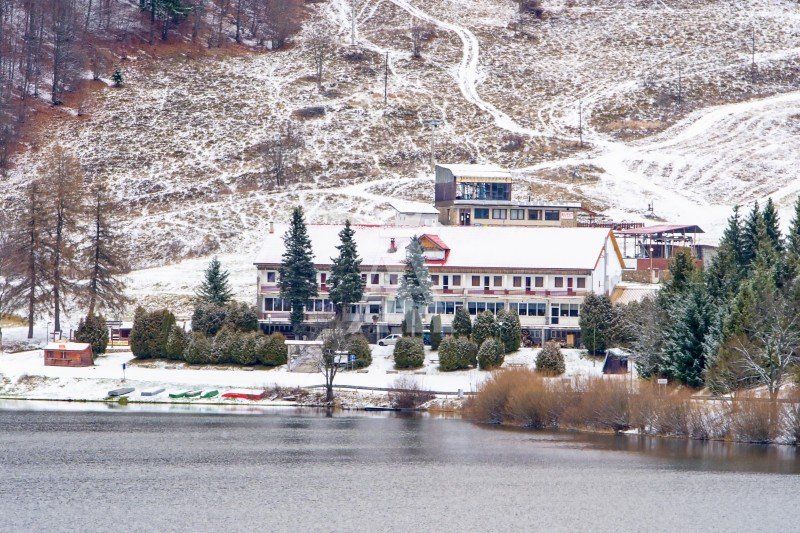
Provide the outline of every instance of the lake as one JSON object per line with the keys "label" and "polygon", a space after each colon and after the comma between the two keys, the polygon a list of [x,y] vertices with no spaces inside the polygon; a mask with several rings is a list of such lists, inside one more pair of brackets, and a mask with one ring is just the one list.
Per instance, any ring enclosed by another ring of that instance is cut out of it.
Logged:
{"label": "lake", "polygon": [[0,531],[150,530],[375,531],[392,530],[636,530],[798,530],[800,482],[800,453],[792,447],[739,445],[618,436],[518,431],[478,426],[459,419],[346,412],[327,417],[323,411],[292,409],[247,409],[228,412],[151,412],[146,409],[0,401]]}

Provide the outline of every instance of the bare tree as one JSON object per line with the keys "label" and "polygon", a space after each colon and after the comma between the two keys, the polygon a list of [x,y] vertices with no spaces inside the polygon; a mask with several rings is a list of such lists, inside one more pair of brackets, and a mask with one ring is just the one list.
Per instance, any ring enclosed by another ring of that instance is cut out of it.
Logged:
{"label": "bare tree", "polygon": [[51,6],[52,10],[52,75],[51,98],[52,103],[57,105],[61,103],[60,95],[65,91],[66,86],[72,82],[77,73],[80,63],[75,45],[77,28],[77,13],[74,0],[52,0]]}
{"label": "bare tree", "polygon": [[320,372],[324,375],[326,390],[326,402],[330,403],[334,400],[333,387],[333,383],[338,371],[343,364],[347,362],[347,357],[349,345],[349,338],[347,330],[347,324],[340,320],[335,320],[330,323],[329,327],[321,334],[323,342],[321,353],[317,363]]}
{"label": "bare tree", "polygon": [[411,27],[412,55],[415,58],[421,58],[421,46],[423,35],[424,29],[417,19],[413,19]]}
{"label": "bare tree", "polygon": [[289,36],[293,34],[299,30],[303,6],[302,0],[267,0],[263,5],[263,18],[265,22],[265,30],[266,38],[272,40],[274,48],[279,48],[284,45]]}
{"label": "bare tree", "polygon": [[308,43],[310,53],[314,66],[317,80],[318,90],[322,92],[322,83],[324,66],[329,58],[333,54],[334,42],[329,26],[323,21],[317,21],[310,29],[310,36]]}
{"label": "bare tree", "polygon": [[93,315],[99,307],[109,311],[118,311],[124,308],[130,301],[125,294],[125,287],[119,276],[128,270],[118,245],[118,237],[110,223],[107,216],[110,209],[106,189],[99,185],[94,192],[93,202],[91,208],[91,229],[89,243],[82,251],[81,256],[82,263],[88,266],[88,284],[82,294],[84,299],[88,298],[88,315]]}
{"label": "bare tree", "polygon": [[74,246],[78,225],[83,209],[83,173],[77,159],[67,154],[61,146],[56,146],[44,163],[42,175],[42,183],[44,190],[44,198],[49,209],[44,237],[44,249],[47,254],[47,262],[48,266],[46,278],[51,288],[55,332],[61,330],[61,311],[66,309],[66,303],[71,295],[75,294],[77,286],[75,279],[78,272],[77,259]]}
{"label": "bare tree", "polygon": [[351,29],[351,44],[353,47],[356,43],[357,31],[357,23],[358,13],[361,6],[362,0],[349,0],[349,14]]}
{"label": "bare tree", "polygon": [[[5,315],[15,312],[22,303],[22,286],[16,272],[14,270],[12,251],[11,236],[9,228],[10,221],[0,217],[0,322]],[[2,324],[0,324],[0,351],[2,351]]]}

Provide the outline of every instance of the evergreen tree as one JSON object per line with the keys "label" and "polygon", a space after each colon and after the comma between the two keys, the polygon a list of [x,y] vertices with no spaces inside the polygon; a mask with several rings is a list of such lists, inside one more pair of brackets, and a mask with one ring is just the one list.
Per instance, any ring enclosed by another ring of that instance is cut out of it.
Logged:
{"label": "evergreen tree", "polygon": [[502,310],[497,313],[498,334],[503,344],[504,353],[510,353],[518,351],[521,345],[521,326],[519,316],[515,310],[506,311]]}
{"label": "evergreen tree", "polygon": [[741,222],[739,218],[739,207],[735,206],[721,240],[716,254],[706,272],[706,278],[710,298],[719,305],[731,299],[737,291],[744,272],[744,267],[742,257],[742,237]]}
{"label": "evergreen tree", "polygon": [[764,222],[764,218],[760,212],[758,202],[754,202],[753,207],[744,224],[742,235],[742,265],[743,269],[747,269],[755,259],[761,239],[766,235],[766,228]]}
{"label": "evergreen tree", "polygon": [[431,282],[428,269],[425,263],[422,246],[419,237],[414,236],[407,248],[404,262],[405,268],[398,291],[398,298],[411,303],[413,309],[417,312],[424,306],[432,302]]}
{"label": "evergreen tree", "polygon": [[311,298],[317,295],[316,270],[314,265],[312,245],[308,235],[302,208],[297,206],[293,212],[290,227],[284,237],[284,251],[279,269],[280,281],[279,279],[280,296],[291,303],[291,310],[290,321],[293,327],[297,331],[304,320],[306,302]]}
{"label": "evergreen tree", "polygon": [[764,209],[763,214],[765,228],[766,234],[775,250],[780,253],[783,249],[783,243],[779,225],[779,219],[777,210],[771,198],[769,198]]}
{"label": "evergreen tree", "polygon": [[121,87],[123,83],[123,75],[121,69],[117,68],[112,75],[112,80],[114,84],[115,87]]}
{"label": "evergreen tree", "polygon": [[800,195],[795,203],[794,216],[792,220],[787,239],[787,253],[790,265],[794,267],[800,264]]}
{"label": "evergreen tree", "polygon": [[497,328],[497,322],[494,315],[489,311],[485,311],[477,316],[472,331],[472,339],[476,345],[481,346],[485,340],[496,337],[498,333]]}
{"label": "evergreen tree", "polygon": [[676,252],[669,265],[670,279],[666,285],[665,289],[673,293],[683,293],[690,285],[694,277],[696,270],[696,266],[690,252],[684,248]]}
{"label": "evergreen tree", "polygon": [[343,311],[349,309],[351,304],[363,300],[364,285],[360,270],[361,260],[358,255],[354,236],[355,232],[352,228],[348,219],[339,234],[341,243],[337,248],[339,256],[332,259],[331,275],[328,279],[330,299],[336,306],[337,316],[341,317]]}
{"label": "evergreen tree", "polygon": [[598,295],[590,292],[585,298],[581,308],[579,321],[582,341],[591,355],[601,354],[605,351],[613,329],[613,308],[610,299],[607,295]]}
{"label": "evergreen tree", "polygon": [[437,314],[431,318],[430,327],[430,341],[432,350],[437,350],[442,341],[442,327],[441,316]]}
{"label": "evergreen tree", "polygon": [[467,311],[463,306],[456,309],[452,324],[453,334],[455,338],[462,337],[469,339],[472,334],[472,322],[470,316]]}
{"label": "evergreen tree", "polygon": [[672,307],[672,322],[667,330],[664,350],[662,371],[671,378],[687,385],[695,387],[703,386],[703,375],[705,368],[705,337],[709,330],[711,320],[705,287],[702,283],[693,283],[688,289],[685,298],[677,298]]}
{"label": "evergreen tree", "polygon": [[228,279],[230,273],[226,270],[222,270],[221,264],[218,259],[214,256],[205,272],[204,279],[197,291],[197,296],[200,302],[205,303],[211,303],[221,306],[226,304],[232,299],[232,292],[230,289]]}
{"label": "evergreen tree", "polygon": [[109,332],[106,321],[102,316],[90,314],[85,319],[81,319],[74,335],[76,341],[91,344],[93,358],[101,354],[105,353],[109,340]]}

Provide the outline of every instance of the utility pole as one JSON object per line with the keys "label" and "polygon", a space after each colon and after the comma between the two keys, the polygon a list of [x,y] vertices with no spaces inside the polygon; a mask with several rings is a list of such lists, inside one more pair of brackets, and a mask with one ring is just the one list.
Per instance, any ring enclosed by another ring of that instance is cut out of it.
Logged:
{"label": "utility pole", "polygon": [[678,93],[677,98],[679,105],[682,104],[682,65],[679,64],[678,69]]}
{"label": "utility pole", "polygon": [[441,125],[441,121],[437,119],[427,119],[424,123],[431,128],[430,147],[430,161],[431,171],[435,171],[435,133],[437,128]]}
{"label": "utility pole", "polygon": [[355,46],[356,42],[356,11],[358,0],[350,0],[351,18],[351,45]]}
{"label": "utility pole", "polygon": [[580,147],[583,147],[582,124],[582,101],[579,101],[579,131]]}
{"label": "utility pole", "polygon": [[756,79],[756,64],[755,62],[756,46],[755,25],[753,25],[751,32],[751,83],[755,85]]}
{"label": "utility pole", "polygon": [[385,55],[385,61],[384,84],[384,106],[387,106],[388,100],[388,85],[389,63],[389,52],[387,51]]}

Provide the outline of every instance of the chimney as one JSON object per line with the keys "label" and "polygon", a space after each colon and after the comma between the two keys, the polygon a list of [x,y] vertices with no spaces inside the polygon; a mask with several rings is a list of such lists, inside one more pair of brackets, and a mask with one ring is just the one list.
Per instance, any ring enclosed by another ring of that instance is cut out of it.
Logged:
{"label": "chimney", "polygon": [[274,223],[275,222],[271,221],[269,223],[269,233],[272,234],[274,233]]}
{"label": "chimney", "polygon": [[396,241],[394,237],[393,237],[391,238],[390,239],[390,246],[388,252],[391,253],[395,253],[397,250]]}

